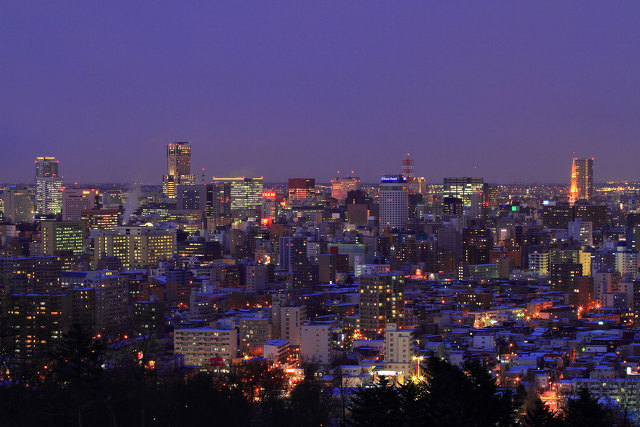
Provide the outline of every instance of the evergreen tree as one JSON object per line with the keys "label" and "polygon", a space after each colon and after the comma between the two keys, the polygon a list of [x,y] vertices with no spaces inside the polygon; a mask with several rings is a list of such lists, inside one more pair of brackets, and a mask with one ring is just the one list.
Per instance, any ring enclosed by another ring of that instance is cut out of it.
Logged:
{"label": "evergreen tree", "polygon": [[557,414],[550,410],[548,406],[542,402],[540,398],[536,398],[533,407],[528,409],[522,423],[525,427],[559,427],[563,424],[561,418]]}
{"label": "evergreen tree", "polygon": [[305,369],[305,377],[303,381],[294,387],[290,394],[289,403],[289,415],[288,420],[292,426],[307,426],[309,427],[326,425],[329,418],[330,402],[328,396],[324,393],[320,384],[315,378],[315,366],[307,366]]}
{"label": "evergreen tree", "polygon": [[401,405],[401,400],[397,389],[390,384],[389,380],[385,377],[381,377],[379,381],[372,387],[368,388],[361,388],[356,391],[349,406],[349,410],[351,414],[347,424],[355,427],[360,426],[378,426],[382,427],[403,425],[404,421]]}
{"label": "evergreen tree", "polygon": [[603,427],[611,425],[609,417],[608,411],[600,405],[596,399],[592,397],[588,389],[584,388],[579,391],[577,398],[568,400],[567,405],[564,410],[564,420],[566,425],[570,427]]}

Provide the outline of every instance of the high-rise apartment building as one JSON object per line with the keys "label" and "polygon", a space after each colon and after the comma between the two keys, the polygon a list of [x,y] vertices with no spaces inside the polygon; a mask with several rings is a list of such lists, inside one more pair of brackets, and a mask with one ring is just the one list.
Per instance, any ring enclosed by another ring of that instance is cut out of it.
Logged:
{"label": "high-rise apartment building", "polygon": [[550,287],[551,291],[555,291],[568,292],[574,289],[575,281],[576,278],[583,275],[582,266],[581,264],[568,262],[569,263],[550,263]]}
{"label": "high-rise apartment building", "polygon": [[36,158],[35,164],[36,168],[36,175],[35,179],[36,187],[36,213],[41,214],[56,214],[61,213],[62,207],[62,193],[63,179],[59,175],[58,167],[60,162],[53,157],[41,157]]}
{"label": "high-rise apartment building", "polygon": [[412,349],[413,343],[413,331],[397,328],[395,324],[391,323],[386,325],[384,346],[385,366],[386,370],[400,372],[408,376],[413,369],[413,353]]}
{"label": "high-rise apartment building", "polygon": [[167,144],[167,173],[163,177],[163,193],[168,197],[174,199],[176,196],[176,185],[195,185],[195,176],[191,174],[191,142],[176,142]]}
{"label": "high-rise apartment building", "polygon": [[307,324],[302,325],[301,330],[300,355],[301,360],[314,363],[321,365],[326,365],[330,363],[331,353],[331,326],[327,324]]}
{"label": "high-rise apartment building", "polygon": [[7,324],[14,332],[13,338],[14,342],[13,350],[17,358],[26,360],[45,357],[51,353],[64,334],[69,331],[72,323],[71,318],[72,311],[71,298],[69,294],[60,292],[44,294],[32,293],[22,293],[10,294],[7,298]]}
{"label": "high-rise apartment building", "polygon": [[575,203],[578,200],[590,200],[593,195],[593,158],[589,158],[583,159],[573,158],[572,164],[569,199],[571,204]]}
{"label": "high-rise apartment building", "polygon": [[272,328],[270,322],[270,318],[262,315],[264,314],[260,312],[256,314],[246,315],[240,318],[238,322],[239,326],[239,340],[240,354],[245,355],[262,356],[264,343],[271,339],[271,332]]}
{"label": "high-rise apartment building", "polygon": [[404,325],[404,275],[400,274],[388,273],[389,274],[371,275],[367,275],[361,276],[359,288],[360,298],[360,304],[359,313],[362,332],[368,336],[372,336],[378,333],[382,333],[387,323],[394,323],[401,329]]}
{"label": "high-rise apartment building", "polygon": [[115,227],[115,231],[105,231],[94,237],[94,264],[106,256],[114,256],[118,258],[124,268],[130,269],[155,265],[160,259],[167,259],[175,252],[176,238],[175,231],[158,229],[151,227],[123,227]]}
{"label": "high-rise apartment building", "polygon": [[174,349],[176,355],[183,357],[185,366],[221,366],[224,364],[230,364],[232,359],[236,357],[237,353],[237,333],[236,329],[218,329],[210,327],[194,328],[176,329],[174,332]]}
{"label": "high-rise apartment building", "polygon": [[299,202],[306,199],[315,199],[316,192],[315,189],[315,179],[311,178],[289,178],[288,183],[288,197],[289,203],[294,203]]}
{"label": "high-rise apartment building", "polygon": [[301,236],[284,236],[279,238],[279,265],[282,270],[295,271],[309,260],[306,258],[307,239]]}
{"label": "high-rise apartment building", "polygon": [[406,176],[401,175],[386,175],[381,178],[381,182],[379,188],[379,225],[380,231],[396,229],[401,230],[405,229],[408,219],[408,196]]}
{"label": "high-rise apartment building", "polygon": [[94,335],[100,333],[108,335],[113,335],[126,332],[129,318],[128,307],[129,288],[128,283],[123,276],[113,274],[109,271],[100,271],[86,278],[81,285],[75,286],[68,291],[72,298],[72,317],[73,323],[82,325],[88,333]]}

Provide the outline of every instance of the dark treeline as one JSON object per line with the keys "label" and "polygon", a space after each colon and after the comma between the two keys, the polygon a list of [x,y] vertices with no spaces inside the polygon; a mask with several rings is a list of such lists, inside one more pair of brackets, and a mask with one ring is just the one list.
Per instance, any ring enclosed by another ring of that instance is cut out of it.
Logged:
{"label": "dark treeline", "polygon": [[304,380],[291,388],[284,371],[270,367],[267,362],[251,362],[232,368],[226,374],[191,371],[149,369],[149,365],[134,355],[109,362],[108,347],[84,334],[77,328],[66,335],[46,365],[31,371],[33,375],[0,387],[0,426],[195,426],[311,426],[334,425],[359,426],[592,426],[625,425],[625,419],[602,407],[585,390],[560,413],[553,413],[537,399],[527,399],[522,388],[513,393],[499,390],[492,376],[478,363],[467,364],[461,369],[437,358],[427,360],[424,367],[424,381],[408,383],[399,387],[392,386],[384,377],[373,386],[350,392],[338,383],[328,384],[318,381],[312,365],[305,370]]}
{"label": "dark treeline", "polygon": [[574,398],[569,400],[563,411],[553,412],[535,396],[528,397],[522,385],[513,393],[509,390],[501,392],[490,373],[477,362],[466,363],[462,369],[436,357],[426,361],[424,381],[407,383],[399,387],[393,387],[387,379],[382,379],[373,387],[359,389],[352,399],[347,424],[351,426],[445,426],[509,426],[522,425],[530,427],[581,426],[585,427],[594,426],[633,425],[622,413],[605,408],[584,389]]}

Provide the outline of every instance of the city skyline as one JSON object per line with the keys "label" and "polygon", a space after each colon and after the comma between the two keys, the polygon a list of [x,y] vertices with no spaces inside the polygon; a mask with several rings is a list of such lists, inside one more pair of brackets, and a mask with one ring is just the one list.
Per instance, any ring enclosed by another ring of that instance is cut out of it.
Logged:
{"label": "city skyline", "polygon": [[452,425],[456,426],[640,426],[640,119],[640,2],[618,2],[389,1],[311,2],[178,2],[174,0],[21,2],[0,1],[0,140],[0,416],[0,426],[139,425],[305,426]]}
{"label": "city skyline", "polygon": [[595,182],[638,179],[634,159],[640,154],[638,113],[640,52],[639,4],[628,2],[607,5],[576,3],[524,5],[492,2],[454,5],[449,3],[348,5],[222,4],[190,6],[170,2],[112,3],[96,6],[73,2],[53,5],[3,1],[0,10],[3,21],[0,50],[4,58],[0,134],[6,142],[1,163],[4,182],[32,182],[30,163],[37,155],[52,155],[64,162],[64,177],[72,182],[159,182],[167,142],[189,140],[194,146],[193,172],[206,168],[207,176],[264,176],[268,181],[285,182],[290,177],[314,176],[319,182],[329,182],[337,170],[354,170],[363,182],[375,182],[382,174],[399,172],[399,160],[409,151],[415,160],[415,173],[433,183],[447,176],[480,176],[494,183],[565,183],[568,179],[567,158],[595,157]]}
{"label": "city skyline", "polygon": [[[147,185],[151,186],[155,185],[163,188],[163,193],[166,185],[165,181],[169,175],[165,174],[161,177],[160,182],[140,182],[110,181],[80,181],[69,179],[64,179],[64,185],[80,185],[95,184],[99,185],[114,184]],[[567,186],[571,193],[573,186],[573,165],[569,169],[568,179],[564,182],[545,182],[541,181],[523,182],[511,181],[513,182],[493,182],[490,184],[503,185],[550,185]],[[187,180],[184,184],[190,185],[202,183],[203,178],[205,183],[213,183],[221,178],[204,173],[193,174],[193,170],[189,169],[191,175],[185,175]],[[341,171],[337,170],[328,180],[319,179],[317,183],[323,185],[331,185],[337,179],[341,180],[355,178],[359,179],[358,174],[353,171]],[[286,184],[292,180],[310,180],[316,181],[316,177],[310,176],[304,176],[288,177],[281,181],[271,180],[264,180],[264,175],[256,176],[252,177],[262,179],[265,183],[276,184]],[[640,182],[640,177],[636,180],[613,179],[605,181],[594,181],[591,173],[592,184],[604,184],[608,182]],[[190,163],[191,141],[184,142],[170,142],[166,144],[164,148],[171,147],[177,145],[189,145],[189,153],[187,162]],[[424,183],[428,185],[440,185],[448,179],[456,179],[461,177],[456,177],[445,175],[438,180]],[[364,181],[363,184],[376,185],[380,183],[380,179],[389,174],[393,175],[396,171],[392,171],[392,173],[382,173],[376,178],[370,181]],[[406,153],[407,157],[401,159],[402,166],[398,169],[404,172],[399,174],[411,179],[410,174],[406,174],[404,168],[410,153]],[[53,156],[38,156],[36,159],[36,164],[43,159],[54,159],[56,164],[56,171],[60,160]],[[32,185],[34,181],[26,181],[24,182],[10,182],[0,183],[5,185],[22,184]],[[484,180],[484,177],[468,175],[462,178],[469,179],[479,179]],[[594,159],[590,158],[591,165],[592,170]],[[416,175],[416,179],[423,179],[424,177]],[[242,178],[252,178],[249,176],[239,176]],[[58,179],[63,180],[64,176],[59,176]],[[574,156],[571,161],[578,160]],[[171,167],[171,160],[169,160],[169,167]],[[35,177],[37,182],[38,176]],[[409,161],[413,162],[413,158]]]}

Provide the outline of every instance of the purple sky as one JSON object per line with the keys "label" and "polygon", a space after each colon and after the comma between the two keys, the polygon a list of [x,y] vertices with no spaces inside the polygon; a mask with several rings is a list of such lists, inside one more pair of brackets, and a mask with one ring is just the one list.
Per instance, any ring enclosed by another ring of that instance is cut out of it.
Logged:
{"label": "purple sky", "polygon": [[55,155],[60,161],[60,172],[69,181],[139,181],[159,184],[166,167],[166,142],[190,139],[196,175],[205,166],[207,176],[264,175],[266,181],[283,181],[289,177],[313,177],[325,183],[339,170],[355,170],[364,180],[373,182],[383,173],[400,173],[400,161],[407,151],[413,154],[417,172],[431,182],[442,182],[442,176],[482,176],[491,182],[568,182],[571,155],[595,157],[595,180],[640,178],[640,2],[531,1],[527,2],[457,1],[348,2],[214,1],[4,1],[0,2],[0,182],[31,182],[35,155]]}

